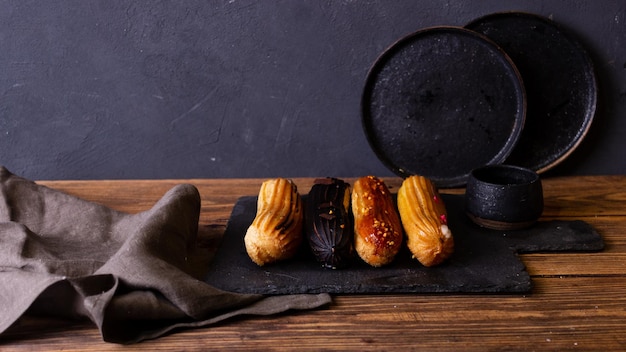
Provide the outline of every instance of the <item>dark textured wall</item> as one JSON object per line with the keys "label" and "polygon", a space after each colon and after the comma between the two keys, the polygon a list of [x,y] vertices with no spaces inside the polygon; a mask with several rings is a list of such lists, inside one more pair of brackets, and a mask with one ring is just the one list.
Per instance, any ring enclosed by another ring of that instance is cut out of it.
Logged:
{"label": "dark textured wall", "polygon": [[320,176],[392,175],[371,152],[360,124],[360,96],[367,71],[378,55],[395,40],[418,29],[435,25],[462,25],[482,15],[505,10],[520,10],[547,16],[574,32],[589,50],[597,70],[600,90],[599,109],[587,138],[571,157],[550,172],[554,174],[626,174],[626,157],[623,152],[626,135],[626,1],[565,0],[411,1],[291,1],[32,1],[0,1],[0,163],[16,173],[32,179],[65,179]]}

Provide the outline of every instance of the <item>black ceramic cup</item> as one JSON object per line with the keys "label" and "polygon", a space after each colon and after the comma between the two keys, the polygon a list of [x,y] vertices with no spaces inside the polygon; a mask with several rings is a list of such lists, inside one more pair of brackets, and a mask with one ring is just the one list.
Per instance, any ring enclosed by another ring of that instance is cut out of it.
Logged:
{"label": "black ceramic cup", "polygon": [[470,174],[467,181],[465,199],[466,213],[473,222],[483,227],[500,230],[514,230],[528,227],[535,223],[543,211],[543,191],[539,175],[533,171],[522,167],[507,165],[490,165],[473,170]]}

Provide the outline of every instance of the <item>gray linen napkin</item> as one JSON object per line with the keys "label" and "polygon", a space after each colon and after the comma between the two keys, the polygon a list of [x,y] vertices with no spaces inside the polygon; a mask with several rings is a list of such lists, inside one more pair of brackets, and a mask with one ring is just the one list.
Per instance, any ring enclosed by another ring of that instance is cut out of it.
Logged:
{"label": "gray linen napkin", "polygon": [[175,329],[206,326],[237,315],[269,315],[293,309],[313,309],[329,303],[331,299],[328,294],[269,296],[238,294],[219,290],[189,274],[197,270],[189,259],[195,255],[200,207],[200,195],[193,185],[184,184],[173,187],[150,210],[136,214],[128,214],[54,190],[17,176],[0,165],[0,334],[7,329],[28,311],[68,317],[87,317],[97,325],[105,341],[125,344],[158,337]]}

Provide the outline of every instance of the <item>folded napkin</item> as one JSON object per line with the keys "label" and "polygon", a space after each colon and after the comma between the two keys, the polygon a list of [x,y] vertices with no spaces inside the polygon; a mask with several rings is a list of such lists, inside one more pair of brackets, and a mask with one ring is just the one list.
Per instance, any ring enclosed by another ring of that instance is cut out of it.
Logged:
{"label": "folded napkin", "polygon": [[269,296],[238,294],[216,289],[191,274],[198,271],[190,258],[195,256],[200,206],[200,196],[195,186],[183,184],[173,187],[149,210],[136,214],[128,214],[54,190],[17,176],[0,166],[0,313],[0,334],[26,313],[50,314],[62,317],[86,317],[95,323],[105,341],[125,344],[158,337],[175,329],[206,326],[237,315],[269,315],[293,309],[312,309],[330,303],[328,294]]}

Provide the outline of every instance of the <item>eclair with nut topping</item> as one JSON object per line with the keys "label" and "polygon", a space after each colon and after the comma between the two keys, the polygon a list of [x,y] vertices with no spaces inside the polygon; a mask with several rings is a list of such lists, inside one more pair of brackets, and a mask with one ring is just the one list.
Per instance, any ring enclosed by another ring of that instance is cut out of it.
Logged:
{"label": "eclair with nut topping", "polygon": [[403,236],[402,226],[390,192],[382,180],[374,176],[366,176],[357,180],[353,185],[352,198],[352,208],[354,220],[354,239],[355,249],[360,258],[371,266],[378,267],[391,263],[401,248]]}

